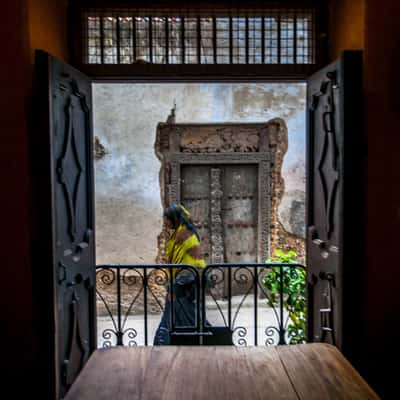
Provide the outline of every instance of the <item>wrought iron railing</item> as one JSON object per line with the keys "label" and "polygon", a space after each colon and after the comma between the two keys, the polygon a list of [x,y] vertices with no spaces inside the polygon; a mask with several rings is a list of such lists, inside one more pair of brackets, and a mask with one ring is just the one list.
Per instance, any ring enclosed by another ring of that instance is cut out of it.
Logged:
{"label": "wrought iron railing", "polygon": [[[170,332],[175,344],[193,344],[193,337],[196,344],[232,344],[241,346],[262,344],[269,345],[286,344],[290,343],[288,328],[291,323],[290,314],[286,308],[285,279],[277,279],[276,284],[279,295],[274,299],[263,283],[266,276],[273,270],[279,278],[283,278],[289,269],[305,269],[304,264],[242,263],[228,264],[209,264],[206,268],[199,270],[189,265],[175,265],[171,264],[155,265],[149,264],[97,265],[97,273],[98,347],[106,347],[117,345],[135,346],[151,344],[163,312],[167,291],[171,300],[169,310]],[[176,315],[179,305],[176,283],[182,278],[186,279],[190,278],[192,290],[192,300],[195,314],[193,324],[189,326],[180,326],[176,324]],[[297,295],[304,296],[304,292]]]}

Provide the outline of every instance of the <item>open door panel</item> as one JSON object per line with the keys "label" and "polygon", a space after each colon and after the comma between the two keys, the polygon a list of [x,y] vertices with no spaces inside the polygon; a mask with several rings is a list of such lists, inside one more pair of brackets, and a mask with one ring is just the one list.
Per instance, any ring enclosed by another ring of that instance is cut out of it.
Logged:
{"label": "open door panel", "polygon": [[362,55],[361,51],[344,51],[339,59],[313,75],[308,79],[307,100],[308,105],[307,128],[307,255],[308,277],[308,340],[326,342],[336,345],[348,355],[347,349],[357,349],[357,333],[361,328],[359,310],[362,273],[364,240],[363,219],[363,166],[365,154],[362,133],[362,79],[361,75]]}
{"label": "open door panel", "polygon": [[36,57],[38,102],[37,109],[40,128],[34,146],[37,162],[35,166],[35,199],[39,217],[35,224],[42,233],[34,245],[34,273],[36,277],[36,291],[40,300],[43,342],[43,355],[49,363],[53,364],[54,376],[50,377],[56,398],[62,398],[96,347],[94,213],[93,158],[91,81],[78,71],[61,61],[42,51],[37,51]]}

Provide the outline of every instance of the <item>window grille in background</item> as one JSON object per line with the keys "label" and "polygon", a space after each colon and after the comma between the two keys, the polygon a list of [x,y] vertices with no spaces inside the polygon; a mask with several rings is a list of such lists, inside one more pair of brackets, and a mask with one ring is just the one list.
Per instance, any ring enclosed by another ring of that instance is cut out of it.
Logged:
{"label": "window grille in background", "polygon": [[83,64],[131,64],[140,63],[163,64],[315,64],[315,53],[316,49],[315,14],[314,9],[279,9],[263,10],[259,13],[253,12],[250,16],[220,15],[209,16],[152,15],[145,15],[126,10],[97,10],[91,9],[82,11],[83,25]]}

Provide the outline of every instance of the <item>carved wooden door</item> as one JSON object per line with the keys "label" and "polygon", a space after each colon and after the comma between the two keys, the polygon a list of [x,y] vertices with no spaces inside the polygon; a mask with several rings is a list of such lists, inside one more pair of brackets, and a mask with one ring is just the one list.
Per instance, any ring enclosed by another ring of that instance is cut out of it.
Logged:
{"label": "carved wooden door", "polygon": [[258,234],[258,169],[257,165],[231,165],[224,170],[223,191],[224,195],[223,200],[223,224],[225,243],[225,262],[229,263],[244,262],[257,262],[258,256],[257,250]]}
{"label": "carved wooden door", "polygon": [[[181,201],[192,213],[202,241],[202,249],[207,263],[225,263],[258,262],[258,222],[259,218],[258,205],[258,164],[216,164],[214,165],[186,165],[182,166],[181,195]],[[232,280],[232,294],[243,293],[248,290],[247,286],[233,275]],[[228,277],[224,276],[225,284],[221,289],[220,295],[228,295]]]}
{"label": "carved wooden door", "polygon": [[94,235],[94,203],[92,139],[92,110],[91,83],[89,79],[76,70],[44,52],[37,52],[37,63],[42,77],[40,90],[47,95],[47,99],[41,95],[48,115],[48,132],[42,132],[47,138],[50,148],[49,171],[41,171],[49,176],[48,189],[51,197],[49,214],[52,227],[51,239],[54,312],[55,343],[54,341],[56,396],[62,398],[96,347],[95,310],[95,258]]}
{"label": "carved wooden door", "polygon": [[210,195],[209,191],[210,183],[210,167],[207,165],[186,165],[182,168],[181,191],[181,201],[190,211],[197,228],[201,241],[202,252],[207,263],[211,263],[211,248],[210,225]]}
{"label": "carved wooden door", "polygon": [[357,326],[360,279],[359,273],[362,266],[362,181],[361,102],[361,52],[344,52],[339,60],[316,73],[308,79],[308,116],[307,173],[308,177],[307,198],[307,256],[308,278],[308,341],[318,341],[331,343],[344,350],[356,341],[359,326]]}

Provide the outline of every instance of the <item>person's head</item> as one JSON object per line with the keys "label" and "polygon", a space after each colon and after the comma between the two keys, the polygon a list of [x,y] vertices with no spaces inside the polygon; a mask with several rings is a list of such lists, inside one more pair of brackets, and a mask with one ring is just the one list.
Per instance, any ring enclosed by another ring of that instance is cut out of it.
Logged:
{"label": "person's head", "polygon": [[191,231],[200,239],[199,235],[191,219],[190,213],[183,205],[179,204],[172,203],[168,208],[164,210],[164,217],[165,223],[169,228],[176,229],[178,228],[180,224],[183,224],[187,229]]}
{"label": "person's head", "polygon": [[164,210],[164,214],[163,215],[167,226],[176,229],[183,222],[186,226],[186,222],[190,222],[190,213],[181,205],[177,205],[179,204],[172,203],[169,207]]}

